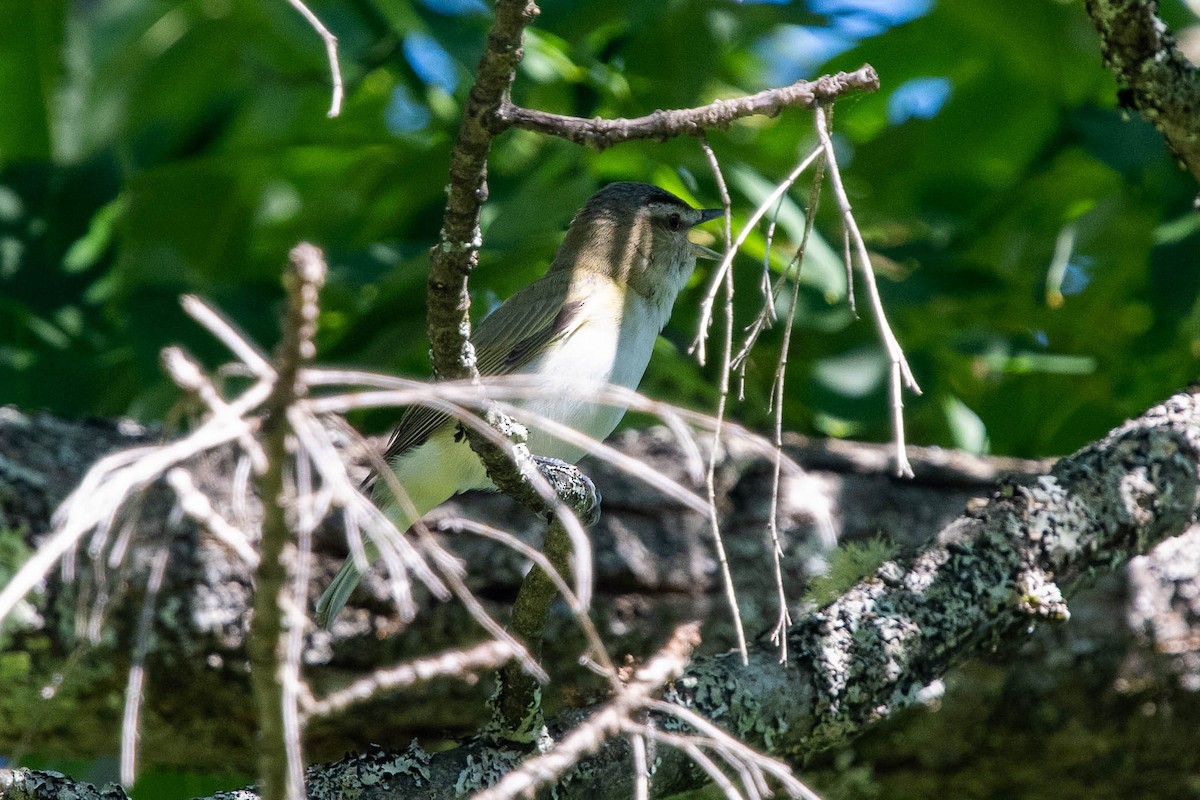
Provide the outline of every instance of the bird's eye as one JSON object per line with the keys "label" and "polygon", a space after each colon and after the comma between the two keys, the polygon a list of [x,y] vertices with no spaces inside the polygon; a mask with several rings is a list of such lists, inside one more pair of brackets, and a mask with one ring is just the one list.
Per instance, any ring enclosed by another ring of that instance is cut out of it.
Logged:
{"label": "bird's eye", "polygon": [[673,231],[678,231],[682,225],[682,219],[679,213],[673,213],[668,216],[666,222],[668,228]]}

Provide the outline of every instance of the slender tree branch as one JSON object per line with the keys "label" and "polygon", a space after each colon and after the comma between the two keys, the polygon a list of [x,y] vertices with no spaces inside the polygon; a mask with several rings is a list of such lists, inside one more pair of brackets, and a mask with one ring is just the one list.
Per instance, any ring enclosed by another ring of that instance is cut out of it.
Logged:
{"label": "slender tree branch", "polygon": [[332,34],[315,14],[300,0],[287,0],[291,5],[299,12],[322,39],[325,45],[327,58],[329,62],[331,77],[331,101],[327,116],[332,118],[339,116],[344,96],[344,85],[338,61],[337,46],[337,38]]}
{"label": "slender tree branch", "polygon": [[876,91],[879,87],[878,75],[870,65],[864,65],[854,72],[823,76],[813,81],[798,81],[790,86],[771,89],[739,98],[718,100],[704,106],[689,109],[659,110],[645,116],[631,119],[585,119],[523,108],[506,101],[498,110],[498,118],[508,126],[534,131],[563,138],[578,144],[604,149],[618,143],[638,139],[654,139],[662,141],[679,135],[696,135],[709,128],[724,128],[737,119],[755,115],[775,116],[788,107],[813,108],[846,93],[858,91]]}
{"label": "slender tree branch", "polygon": [[468,278],[477,264],[482,238],[479,222],[480,209],[487,198],[487,160],[492,140],[498,129],[497,112],[507,97],[518,65],[523,55],[522,44],[523,31],[539,12],[533,0],[499,0],[496,5],[496,18],[478,67],[476,80],[469,94],[457,140],[451,152],[446,206],[438,244],[433,248],[427,286],[429,320],[428,325],[435,370],[442,379],[479,379],[470,342]]}
{"label": "slender tree branch", "polygon": [[1121,88],[1119,95],[1122,103],[1136,110],[1159,130],[1173,153],[1199,182],[1200,180],[1200,73],[1179,50],[1172,34],[1157,14],[1158,4],[1155,0],[1086,0],[1085,5],[1099,33],[1105,62],[1114,74]]}
{"label": "slender tree branch", "polygon": [[378,670],[319,699],[308,695],[302,696],[301,703],[303,720],[335,714],[355,704],[372,698],[383,692],[394,692],[431,679],[444,676],[463,677],[484,670],[497,668],[513,660],[517,652],[506,641],[488,640],[469,649],[449,651],[440,655],[413,661]]}
{"label": "slender tree branch", "polygon": [[[506,101],[521,57],[523,32],[539,12],[534,0],[497,0],[495,20],[477,70],[477,78],[469,94],[456,143],[451,151],[446,206],[438,244],[433,248],[427,285],[428,327],[435,372],[443,379],[480,380],[470,335],[468,280],[476,265],[482,241],[480,210],[487,197],[487,161],[492,139],[503,127],[497,111]],[[522,475],[531,465],[514,463],[511,451],[470,432],[466,433],[471,447],[480,456],[496,486],[539,513],[547,506],[539,493]],[[520,439],[522,431],[497,412],[490,412],[487,420],[511,438]]]}
{"label": "slender tree branch", "polygon": [[[846,234],[854,244],[880,337],[891,363],[890,393],[896,455],[896,472],[899,477],[912,477],[913,473],[906,453],[902,395],[904,386],[917,394],[921,392],[901,347],[888,322],[866,245],[852,211],[836,159],[828,122],[829,117],[824,106],[814,108],[817,131],[826,155],[825,163],[828,168],[831,185],[841,213]],[[852,267],[848,263],[848,288],[852,283]]]}
{"label": "slender tree branch", "polygon": [[660,652],[636,672],[615,698],[570,732],[550,750],[527,760],[506,775],[495,785],[477,794],[475,800],[506,800],[521,795],[529,796],[539,786],[554,780],[577,764],[586,754],[599,748],[605,740],[619,731],[624,720],[667,682],[681,675],[692,652],[700,640],[698,621],[681,625]]}
{"label": "slender tree branch", "polygon": [[[509,663],[501,671],[499,691],[493,701],[495,712],[494,724],[498,725],[501,738],[524,743],[533,742],[544,725],[539,684],[534,678],[521,669],[519,664]],[[526,576],[513,603],[509,630],[527,644],[535,658],[540,659],[543,638],[551,604],[558,594],[558,589],[550,575],[535,565]],[[541,551],[560,575],[569,576],[571,542],[564,528],[556,520],[549,526]]]}
{"label": "slender tree branch", "polygon": [[281,671],[285,660],[282,594],[285,590],[286,568],[282,558],[291,534],[288,513],[290,499],[285,478],[292,427],[288,419],[288,409],[306,392],[303,382],[298,379],[302,365],[313,357],[318,293],[326,275],[322,255],[312,245],[302,244],[292,250],[290,268],[284,279],[289,300],[282,338],[275,362],[276,380],[264,407],[267,415],[261,431],[267,460],[265,472],[259,477],[259,489],[263,502],[261,558],[256,573],[252,624],[249,645],[251,676],[259,726],[259,776],[263,800],[279,800],[287,795],[300,796],[303,787],[288,785],[289,757],[283,722],[284,690]]}

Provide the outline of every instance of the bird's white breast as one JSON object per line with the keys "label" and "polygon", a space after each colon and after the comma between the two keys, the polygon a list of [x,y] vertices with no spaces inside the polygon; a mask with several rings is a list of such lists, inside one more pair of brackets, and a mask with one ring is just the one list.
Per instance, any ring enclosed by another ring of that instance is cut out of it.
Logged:
{"label": "bird's white breast", "polygon": [[[626,407],[605,402],[604,391],[610,385],[635,389],[643,376],[665,318],[662,312],[633,291],[625,291],[609,281],[589,293],[581,310],[584,321],[561,341],[550,347],[521,371],[539,376],[538,396],[520,403],[527,410],[568,426],[597,440],[603,440],[613,431],[625,412]],[[562,441],[538,429],[536,422],[530,422],[530,448],[534,454],[550,456],[574,463],[585,453],[583,448]]]}

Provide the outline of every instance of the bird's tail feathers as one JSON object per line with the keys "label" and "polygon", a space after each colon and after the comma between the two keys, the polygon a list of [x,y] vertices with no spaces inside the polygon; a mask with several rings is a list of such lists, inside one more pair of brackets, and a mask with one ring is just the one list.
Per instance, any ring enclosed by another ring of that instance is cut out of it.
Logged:
{"label": "bird's tail feathers", "polygon": [[336,576],[317,601],[315,609],[316,622],[322,627],[328,628],[346,604],[353,591],[358,585],[362,577],[352,558],[348,558]]}

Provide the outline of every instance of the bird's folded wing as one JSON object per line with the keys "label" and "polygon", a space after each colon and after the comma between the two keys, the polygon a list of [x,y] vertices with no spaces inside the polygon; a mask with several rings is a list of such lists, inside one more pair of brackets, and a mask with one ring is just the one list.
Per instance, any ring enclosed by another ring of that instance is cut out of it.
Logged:
{"label": "bird's folded wing", "polygon": [[[477,367],[482,376],[516,373],[547,347],[568,335],[582,323],[585,297],[567,297],[571,287],[571,274],[566,271],[551,273],[520,291],[481,322],[471,337],[475,350]],[[449,420],[450,416],[426,406],[411,406],[404,414],[392,435],[384,455],[385,460],[390,460],[425,442],[431,434]]]}

